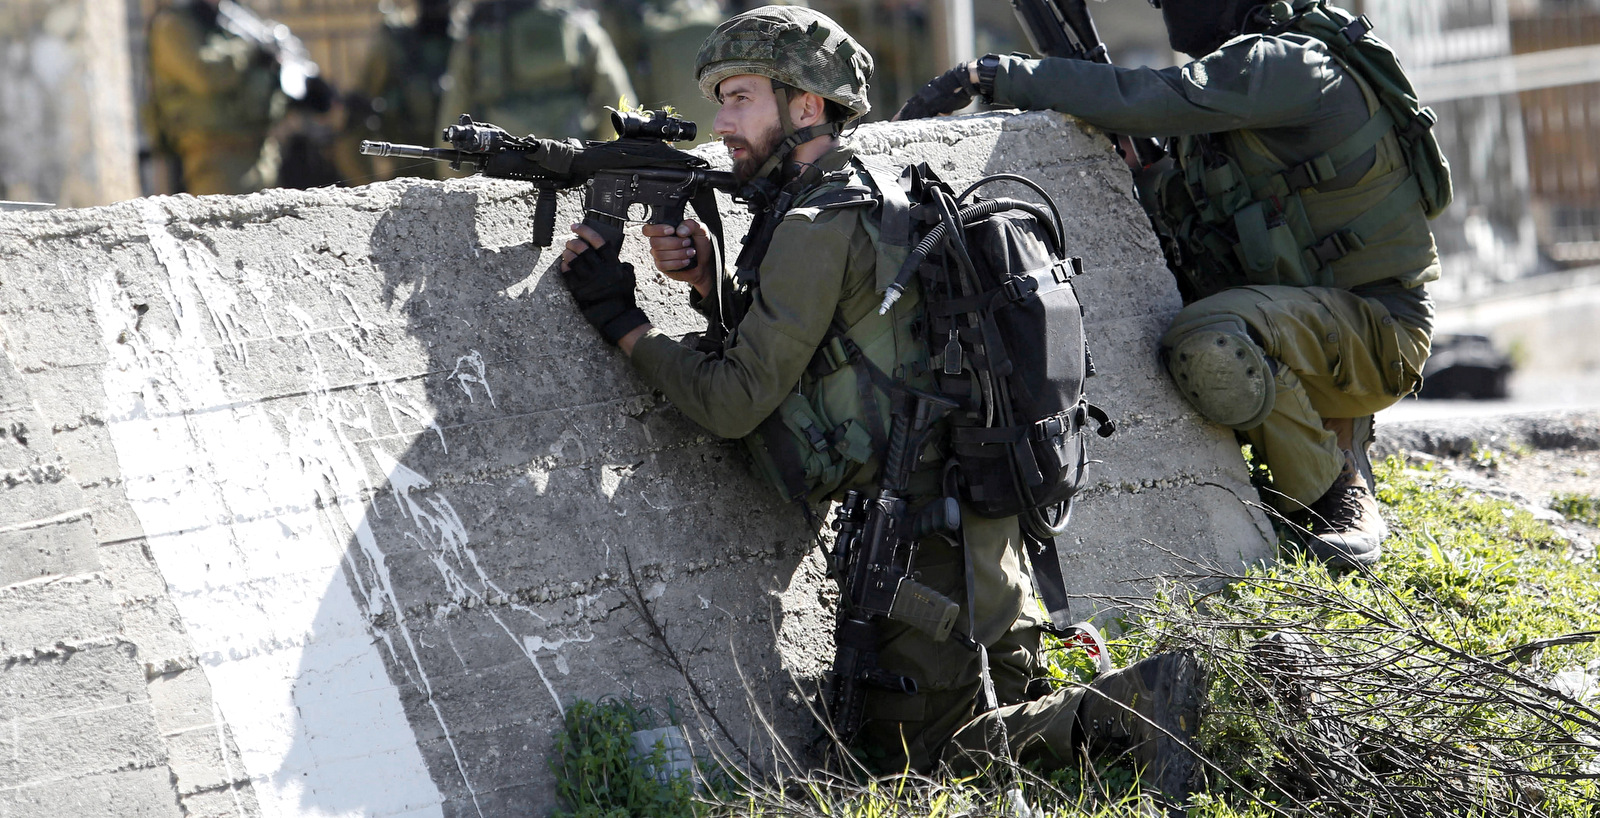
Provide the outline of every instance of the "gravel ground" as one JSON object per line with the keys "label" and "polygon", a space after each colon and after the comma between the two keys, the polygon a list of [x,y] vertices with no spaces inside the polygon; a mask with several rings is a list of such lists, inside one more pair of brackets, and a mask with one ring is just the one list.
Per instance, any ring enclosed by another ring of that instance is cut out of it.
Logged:
{"label": "gravel ground", "polygon": [[1574,543],[1581,555],[1593,557],[1600,542],[1600,528],[1568,521],[1549,508],[1554,495],[1566,493],[1600,498],[1600,409],[1579,410],[1489,417],[1425,420],[1380,424],[1373,458],[1401,453],[1413,459],[1430,461],[1448,470],[1461,485],[1528,509],[1538,517],[1549,521]]}

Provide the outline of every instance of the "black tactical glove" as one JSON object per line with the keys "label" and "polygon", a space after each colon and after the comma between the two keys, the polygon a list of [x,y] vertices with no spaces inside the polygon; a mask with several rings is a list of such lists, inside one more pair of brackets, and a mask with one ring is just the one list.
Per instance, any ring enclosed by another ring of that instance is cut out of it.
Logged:
{"label": "black tactical glove", "polygon": [[953,113],[965,107],[975,95],[981,96],[987,104],[993,102],[994,86],[1001,60],[997,55],[989,54],[977,60],[962,63],[926,84],[915,96],[906,102],[894,118],[895,122]]}
{"label": "black tactical glove", "polygon": [[934,117],[953,113],[966,107],[970,102],[976,90],[971,83],[969,66],[965,61],[927,83],[911,98],[904,103],[892,119],[899,121]]}
{"label": "black tactical glove", "polygon": [[636,277],[632,265],[620,262],[616,247],[585,250],[576,256],[562,273],[563,284],[573,297],[584,317],[608,343],[615,345],[631,331],[649,322],[648,318],[637,306],[635,295]]}

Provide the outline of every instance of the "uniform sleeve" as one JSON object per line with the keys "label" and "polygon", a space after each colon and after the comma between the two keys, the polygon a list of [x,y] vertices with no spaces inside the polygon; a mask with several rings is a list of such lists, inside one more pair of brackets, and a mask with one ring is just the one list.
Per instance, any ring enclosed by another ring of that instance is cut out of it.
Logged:
{"label": "uniform sleeve", "polygon": [[1098,127],[1134,137],[1184,136],[1249,128],[1283,127],[1313,122],[1325,90],[1337,81],[1331,58],[1319,44],[1306,44],[1275,37],[1256,36],[1236,39],[1214,53],[1185,65],[1166,69],[1127,68],[1059,58],[1037,60],[1006,56],[997,75],[995,94],[997,101],[1027,109],[1052,109],[1078,117]]}
{"label": "uniform sleeve", "polygon": [[778,227],[760,270],[760,286],[749,310],[737,326],[737,342],[719,358],[695,351],[652,329],[635,346],[631,358],[639,373],[694,421],[722,438],[742,438],[754,430],[794,390],[832,322],[842,291],[856,217],[846,212],[821,215],[816,223],[792,215]]}
{"label": "uniform sleeve", "polygon": [[236,63],[248,57],[244,53],[219,53],[208,55],[203,53],[204,47],[199,30],[175,13],[157,15],[151,22],[150,41],[151,71],[173,82],[195,95],[210,96],[233,90],[240,86],[248,66]]}

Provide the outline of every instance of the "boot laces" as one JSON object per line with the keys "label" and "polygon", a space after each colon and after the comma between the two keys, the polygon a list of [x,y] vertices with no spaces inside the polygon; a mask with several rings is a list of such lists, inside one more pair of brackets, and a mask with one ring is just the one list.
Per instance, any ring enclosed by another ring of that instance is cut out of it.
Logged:
{"label": "boot laces", "polygon": [[1311,506],[1313,529],[1322,529],[1334,531],[1345,531],[1355,527],[1363,516],[1365,509],[1364,501],[1368,493],[1363,485],[1340,484],[1336,486]]}

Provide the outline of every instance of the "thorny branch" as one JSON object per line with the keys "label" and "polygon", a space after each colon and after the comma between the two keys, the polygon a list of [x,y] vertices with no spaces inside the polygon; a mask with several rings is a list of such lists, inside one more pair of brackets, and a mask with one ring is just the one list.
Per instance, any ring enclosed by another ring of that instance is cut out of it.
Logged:
{"label": "thorny branch", "polygon": [[637,642],[660,657],[676,672],[682,677],[700,708],[713,722],[719,731],[743,760],[746,765],[752,765],[753,761],[747,751],[734,737],[731,731],[722,720],[716,708],[712,706],[707,696],[667,636],[664,625],[656,616],[644,594],[639,577],[632,564],[630,552],[624,547],[623,554],[629,582],[621,590],[624,599],[644,623],[648,632],[648,639],[629,632],[630,636]]}
{"label": "thorny branch", "polygon": [[1455,633],[1410,611],[1400,593],[1370,575],[1362,585],[1377,592],[1376,599],[1363,599],[1342,586],[1325,587],[1279,578],[1241,577],[1191,564],[1195,572],[1180,579],[1190,585],[1220,580],[1233,590],[1201,594],[1171,580],[1150,598],[1117,598],[1112,604],[1158,630],[1159,650],[1192,649],[1208,667],[1212,691],[1201,748],[1211,770],[1224,769],[1285,800],[1317,803],[1319,813],[1418,818],[1470,815],[1545,816],[1550,790],[1600,778],[1600,710],[1556,686],[1536,668],[1522,664],[1543,650],[1594,640],[1594,633],[1561,635],[1482,656],[1451,643]]}

